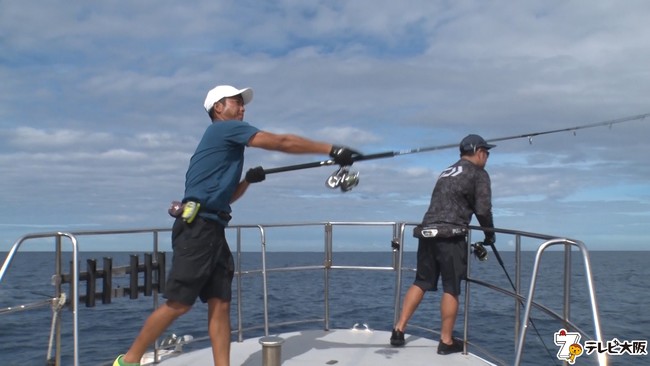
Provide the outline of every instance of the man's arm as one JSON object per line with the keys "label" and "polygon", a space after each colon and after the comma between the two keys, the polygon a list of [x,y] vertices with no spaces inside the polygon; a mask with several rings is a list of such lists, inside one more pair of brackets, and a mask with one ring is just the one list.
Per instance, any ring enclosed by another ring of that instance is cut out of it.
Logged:
{"label": "man's arm", "polygon": [[238,185],[235,190],[231,198],[230,203],[234,202],[242,196],[246,191],[251,183],[261,182],[261,181],[265,180],[265,173],[262,167],[258,166],[250,169],[246,172],[245,177]]}
{"label": "man's arm", "polygon": [[248,143],[249,146],[269,150],[279,151],[296,154],[309,153],[318,153],[326,155],[330,153],[332,149],[332,145],[327,143],[319,142],[304,138],[296,135],[288,134],[275,134],[264,131],[260,131],[251,137]]}
{"label": "man's arm", "polygon": [[231,204],[237,200],[241,197],[242,197],[248,188],[250,184],[247,180],[242,180],[238,185],[235,190],[230,200]]}
{"label": "man's arm", "polygon": [[[258,131],[248,140],[248,146],[270,150],[279,151],[296,154],[307,153],[316,153],[329,154],[333,149],[333,145],[307,139],[296,135],[288,134],[275,134],[263,131]],[[234,202],[242,196],[248,188],[251,182],[258,182],[264,180],[264,172],[261,166],[250,170],[259,169],[256,178],[249,180],[251,171],[247,173],[246,178],[239,183],[231,198],[230,203]]]}
{"label": "man's arm", "polygon": [[[475,196],[475,215],[481,227],[490,228],[494,228],[491,198],[491,182],[487,172],[481,172],[477,180],[475,187],[476,187]],[[489,243],[494,243],[496,233],[485,231],[485,241]]]}

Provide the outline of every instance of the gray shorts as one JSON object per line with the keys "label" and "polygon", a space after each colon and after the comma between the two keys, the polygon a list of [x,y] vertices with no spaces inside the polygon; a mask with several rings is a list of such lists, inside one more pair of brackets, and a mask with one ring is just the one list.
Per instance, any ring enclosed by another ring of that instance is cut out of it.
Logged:
{"label": "gray shorts", "polygon": [[178,302],[188,305],[193,305],[198,297],[205,303],[211,298],[218,298],[223,300],[230,301],[232,292],[231,286],[234,273],[234,260],[225,237],[225,228],[217,222],[204,219],[199,216],[190,224],[185,223],[181,218],[177,218],[172,228],[172,246],[173,252],[172,265],[167,279],[164,296],[169,300]]}
{"label": "gray shorts", "polygon": [[464,236],[458,236],[450,238],[421,238],[418,243],[416,276],[414,284],[419,287],[424,291],[432,290],[437,291],[439,278],[442,278],[443,292],[458,296],[461,292],[461,280],[466,279],[467,263],[467,242]]}

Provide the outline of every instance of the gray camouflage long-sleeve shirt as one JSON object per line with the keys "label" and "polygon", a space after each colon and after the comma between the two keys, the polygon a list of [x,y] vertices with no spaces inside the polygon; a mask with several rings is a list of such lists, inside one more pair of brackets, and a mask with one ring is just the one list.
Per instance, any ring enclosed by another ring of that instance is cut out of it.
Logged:
{"label": "gray camouflage long-sleeve shirt", "polygon": [[[465,159],[461,159],[440,174],[433,191],[429,208],[425,214],[422,223],[422,227],[434,224],[438,225],[442,224],[454,227],[467,227],[471,221],[472,214],[475,214],[481,227],[494,228],[491,198],[491,184],[489,175],[486,170]],[[486,238],[493,237],[495,233],[485,232]]]}

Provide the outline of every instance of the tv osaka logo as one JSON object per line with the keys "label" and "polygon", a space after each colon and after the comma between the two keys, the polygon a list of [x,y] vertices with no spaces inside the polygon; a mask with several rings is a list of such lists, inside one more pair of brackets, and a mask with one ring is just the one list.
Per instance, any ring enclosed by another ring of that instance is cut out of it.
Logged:
{"label": "tv osaka logo", "polygon": [[558,332],[554,333],[554,343],[560,348],[557,354],[558,359],[567,362],[572,365],[575,363],[576,358],[584,354],[590,354],[594,353],[612,355],[622,355],[626,354],[636,356],[647,355],[647,340],[621,341],[616,338],[606,342],[600,342],[589,340],[584,342],[584,346],[580,343],[581,335],[577,332],[569,332],[561,328]]}

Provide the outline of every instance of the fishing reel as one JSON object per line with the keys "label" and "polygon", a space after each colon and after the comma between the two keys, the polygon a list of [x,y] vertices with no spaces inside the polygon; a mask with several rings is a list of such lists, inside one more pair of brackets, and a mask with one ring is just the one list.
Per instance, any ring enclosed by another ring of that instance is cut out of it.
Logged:
{"label": "fishing reel", "polygon": [[476,258],[480,261],[487,261],[488,257],[488,252],[486,248],[484,247],[483,242],[477,242],[472,244],[471,243],[472,252]]}
{"label": "fishing reel", "polygon": [[358,185],[359,181],[359,172],[350,169],[346,166],[341,166],[338,170],[333,173],[326,181],[326,186],[332,189],[340,188],[344,192],[350,191],[353,188]]}

